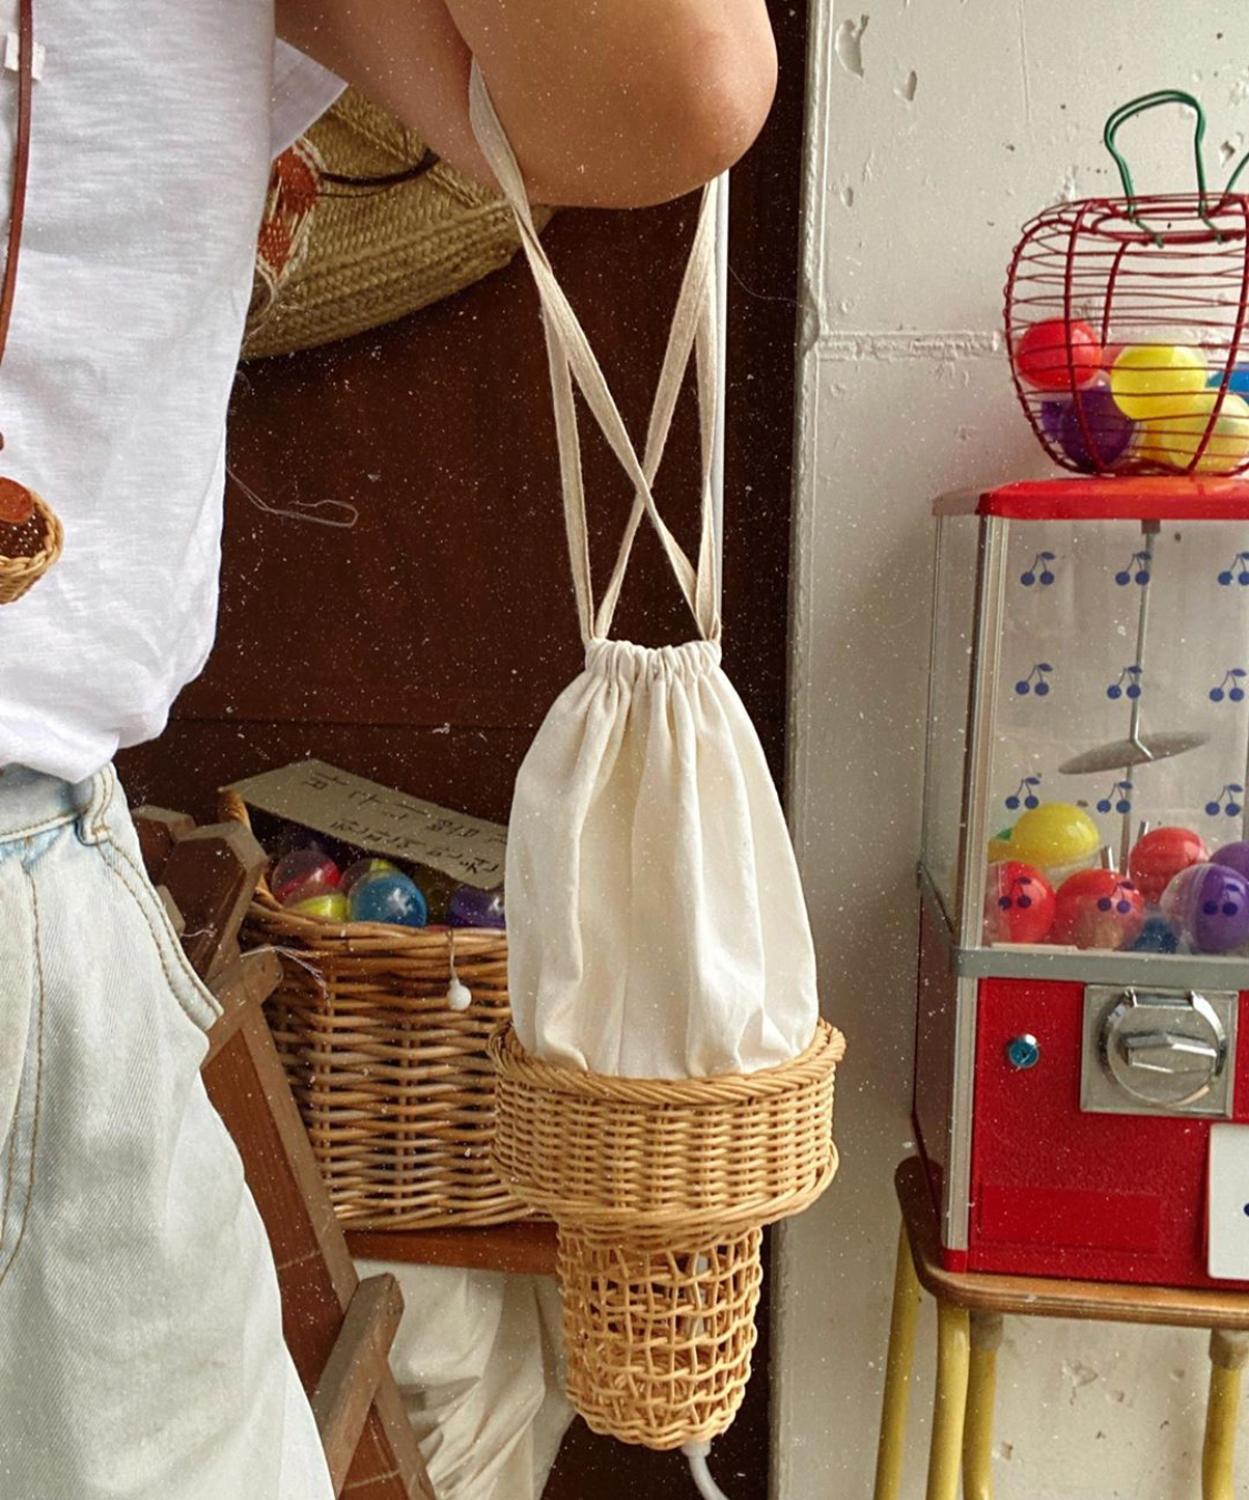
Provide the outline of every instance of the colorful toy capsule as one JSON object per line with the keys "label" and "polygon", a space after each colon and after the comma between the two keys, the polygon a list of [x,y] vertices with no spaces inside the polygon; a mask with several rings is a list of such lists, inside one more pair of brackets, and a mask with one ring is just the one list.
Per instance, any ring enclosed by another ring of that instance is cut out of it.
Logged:
{"label": "colorful toy capsule", "polygon": [[1024,811],[1016,821],[1005,844],[996,839],[991,843],[991,851],[1004,848],[1006,852],[998,856],[1017,859],[1049,875],[1051,871],[1070,871],[1097,858],[1101,845],[1101,835],[1095,822],[1083,809],[1067,803],[1046,802],[1035,808]]}
{"label": "colorful toy capsule", "polygon": [[347,867],[343,873],[341,887],[344,894],[349,895],[354,886],[362,879],[373,874],[398,872],[398,867],[388,860],[378,857],[367,857],[355,861]]}
{"label": "colorful toy capsule", "polygon": [[1173,928],[1166,918],[1156,914],[1147,918],[1139,935],[1130,946],[1130,951],[1141,953],[1174,954],[1178,951],[1179,942]]}
{"label": "colorful toy capsule", "polygon": [[302,915],[337,924],[346,923],[349,919],[349,904],[347,898],[340,892],[330,892],[308,897],[293,904],[288,909]]}
{"label": "colorful toy capsule", "polygon": [[[1236,469],[1249,455],[1249,404],[1240,396],[1230,393],[1225,396],[1211,428],[1211,419],[1219,398],[1216,392],[1203,391],[1194,397],[1186,413],[1158,416],[1143,423],[1138,450],[1141,458],[1178,470],[1188,469],[1201,449],[1194,471],[1222,473]],[[1207,429],[1211,429],[1207,442]]]}
{"label": "colorful toy capsule", "polygon": [[1148,831],[1137,841],[1130,854],[1128,866],[1130,876],[1148,904],[1157,905],[1170,881],[1182,870],[1211,859],[1207,846],[1197,833],[1181,827],[1163,826]]}
{"label": "colorful toy capsule", "polygon": [[1249,881],[1249,841],[1237,841],[1221,847],[1210,856],[1212,862],[1231,868]]}
{"label": "colorful toy capsule", "polygon": [[[1249,395],[1249,364],[1236,364],[1228,375],[1227,389],[1241,395]],[[1216,389],[1222,387],[1224,375],[1224,366],[1211,370],[1208,379],[1208,387]]]}
{"label": "colorful toy capsule", "polygon": [[1023,334],[1015,348],[1015,366],[1021,378],[1036,389],[1047,391],[1070,391],[1092,383],[1101,367],[1101,349],[1094,331],[1088,323],[1078,320],[1067,322],[1061,319],[1050,319],[1034,324]]}
{"label": "colorful toy capsule", "polygon": [[483,889],[469,885],[460,885],[452,894],[448,902],[447,921],[451,927],[472,927],[502,929],[506,927],[503,889],[501,886],[490,889]]}
{"label": "colorful toy capsule", "polygon": [[1051,885],[1038,870],[1020,861],[1007,859],[989,866],[985,897],[985,942],[990,943],[1041,943],[1047,937],[1055,917],[1055,894]]}
{"label": "colorful toy capsule", "polygon": [[1078,468],[1090,472],[1112,467],[1128,451],[1138,426],[1122,412],[1107,386],[1099,384],[1077,393],[1071,400],[1042,402],[1041,425],[1049,437]]}
{"label": "colorful toy capsule", "polygon": [[1194,411],[1194,397],[1205,392],[1208,373],[1206,359],[1200,350],[1181,345],[1129,345],[1119,354],[1110,370],[1110,387],[1119,409],[1128,417],[1140,420]]}
{"label": "colorful toy capsule", "polygon": [[407,876],[399,872],[378,872],[357,881],[348,899],[352,921],[385,923],[420,928],[426,925],[428,918],[427,902],[420,888]]}
{"label": "colorful toy capsule", "polygon": [[1230,866],[1205,862],[1181,871],[1166,888],[1161,901],[1161,911],[1172,924],[1180,938],[1198,953],[1228,953],[1249,941],[1249,881]]}
{"label": "colorful toy capsule", "polygon": [[1077,872],[1064,881],[1057,893],[1055,918],[1051,934],[1051,942],[1083,949],[1117,949],[1130,947],[1139,937],[1145,922],[1145,903],[1135,884],[1111,870],[1097,868]]}
{"label": "colorful toy capsule", "polygon": [[341,882],[341,874],[335,862],[321,850],[308,848],[294,850],[282,856],[274,866],[269,881],[270,889],[275,899],[283,906],[292,906],[305,899],[337,890]]}

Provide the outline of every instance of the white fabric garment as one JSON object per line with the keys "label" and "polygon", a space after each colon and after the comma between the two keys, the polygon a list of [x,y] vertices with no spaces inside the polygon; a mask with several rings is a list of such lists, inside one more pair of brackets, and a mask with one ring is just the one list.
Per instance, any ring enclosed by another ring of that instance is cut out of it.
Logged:
{"label": "white fabric garment", "polygon": [[[713,254],[717,183],[705,191],[692,253],[677,305],[641,462],[584,334],[556,280],[531,218],[521,175],[477,68],[470,89],[474,130],[513,209],[542,302],[561,457],[566,526],[587,667],[548,712],[518,775],[509,827],[507,870],[511,1001],[518,1038],[543,1060],[621,1076],[673,1078],[753,1071],[789,1060],[811,1043],[818,1015],[813,944],[792,846],[757,734],[720,664],[718,593],[709,465],[715,426]],[[607,638],[636,532],[644,514],[654,526],[702,637],[677,647],[645,648]],[[636,497],[613,573],[597,610],[592,592],[572,378],[635,487]],[[651,491],[691,347],[695,349],[702,422],[702,528],[696,568],[659,516]]]}
{"label": "white fabric garment", "polygon": [[559,1352],[560,1305],[557,1284],[552,1278],[364,1261],[358,1264],[362,1277],[384,1270],[396,1276],[404,1293],[405,1311],[391,1351],[391,1366],[421,1447],[438,1500],[539,1500],[573,1412],[562,1392]]}
{"label": "white fabric garment", "polygon": [[[11,333],[0,375],[1,470],[40,492],[65,523],[65,552],[53,570],[21,601],[0,607],[0,764],[24,764],[76,782],[97,771],[118,749],[158,735],[178,690],[201,670],[214,635],[224,461],[224,419],[248,301],[272,143],[284,144],[333,98],[337,81],[287,48],[275,66],[272,0],[36,0],[35,36],[47,51],[42,77],[34,86],[29,190]],[[17,74],[0,71],[0,213],[7,222],[16,122]],[[16,30],[17,0],[0,0],[0,30]]]}
{"label": "white fabric garment", "polygon": [[269,1245],[233,1142],[205,1092],[200,1070],[218,1005],[190,967],[143,866],[135,832],[111,767],[77,787],[19,768],[0,772],[0,1495],[5,1500],[331,1500],[331,1486],[316,1425],[283,1340],[278,1283]]}

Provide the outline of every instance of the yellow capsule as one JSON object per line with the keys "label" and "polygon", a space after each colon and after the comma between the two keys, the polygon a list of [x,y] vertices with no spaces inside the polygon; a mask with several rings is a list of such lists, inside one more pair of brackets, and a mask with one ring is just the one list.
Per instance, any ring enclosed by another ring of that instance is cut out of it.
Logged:
{"label": "yellow capsule", "polygon": [[335,923],[345,923],[349,918],[348,898],[338,892],[311,896],[296,903],[288,910],[304,915]]}
{"label": "yellow capsule", "polygon": [[1014,825],[1008,845],[1009,857],[1042,869],[1066,869],[1094,856],[1101,846],[1101,835],[1095,822],[1085,811],[1075,805],[1058,802],[1047,802],[1022,813]]}
{"label": "yellow capsule", "polygon": [[[1141,458],[1179,470],[1187,470],[1202,443],[1218,398],[1218,391],[1205,391],[1195,399],[1194,409],[1183,415],[1158,416],[1144,424],[1140,434],[1138,453]],[[1230,392],[1225,395],[1210,438],[1194,471],[1225,473],[1237,468],[1249,454],[1249,405],[1242,397]]]}
{"label": "yellow capsule", "polygon": [[1184,414],[1194,410],[1194,398],[1205,391],[1208,372],[1206,359],[1201,351],[1189,345],[1129,345],[1119,353],[1110,370],[1110,387],[1115,402],[1126,416],[1139,421],[1172,414]]}

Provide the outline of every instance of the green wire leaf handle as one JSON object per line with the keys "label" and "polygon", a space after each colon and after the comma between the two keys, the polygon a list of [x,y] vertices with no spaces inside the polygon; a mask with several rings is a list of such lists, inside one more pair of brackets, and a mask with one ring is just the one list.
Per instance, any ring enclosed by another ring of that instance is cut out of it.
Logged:
{"label": "green wire leaf handle", "polygon": [[[1192,109],[1196,116],[1193,143],[1195,176],[1198,188],[1200,216],[1221,241],[1222,235],[1208,217],[1208,192],[1202,150],[1206,126],[1206,117],[1202,106],[1196,97],[1182,90],[1162,89],[1133,99],[1115,109],[1107,119],[1103,131],[1103,142],[1117,165],[1128,206],[1128,217],[1137,223],[1141,223],[1135,204],[1137,195],[1131,171],[1124,156],[1115,144],[1116,133],[1126,121],[1156,107],[1167,104],[1182,104]],[[1239,166],[1224,192],[1229,191],[1240,170]],[[1163,244],[1162,236],[1153,231],[1154,242]]]}
{"label": "green wire leaf handle", "polygon": [[1194,149],[1195,173],[1203,209],[1207,193],[1207,188],[1202,152],[1206,123],[1205,113],[1198,99],[1185,91],[1166,89],[1141,96],[1120,106],[1107,118],[1103,133],[1104,144],[1116,163],[1124,189],[1125,197],[1132,201],[1137,196],[1130,168],[1115,142],[1116,132],[1126,121],[1154,107],[1173,103],[1187,105],[1195,112]]}

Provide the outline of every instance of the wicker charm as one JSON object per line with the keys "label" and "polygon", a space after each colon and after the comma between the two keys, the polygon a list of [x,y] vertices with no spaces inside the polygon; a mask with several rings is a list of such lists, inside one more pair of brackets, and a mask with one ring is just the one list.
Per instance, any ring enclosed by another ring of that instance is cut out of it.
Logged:
{"label": "wicker charm", "polygon": [[21,598],[55,563],[62,550],[63,534],[61,523],[49,506],[34,492],[10,479],[0,478],[0,604],[11,603]]}
{"label": "wicker charm", "polygon": [[832,1129],[835,1066],[845,1052],[842,1034],[821,1021],[812,1045],[794,1061],[752,1074],[680,1081],[617,1078],[549,1065],[528,1056],[508,1028],[490,1043],[499,1082],[493,1156],[499,1176],[531,1207],[554,1217],[559,1227],[559,1262],[569,1398],[593,1430],[660,1450],[713,1439],[732,1423],[749,1377],[761,1273],[761,1226],[802,1211],[825,1190],[838,1168]]}

